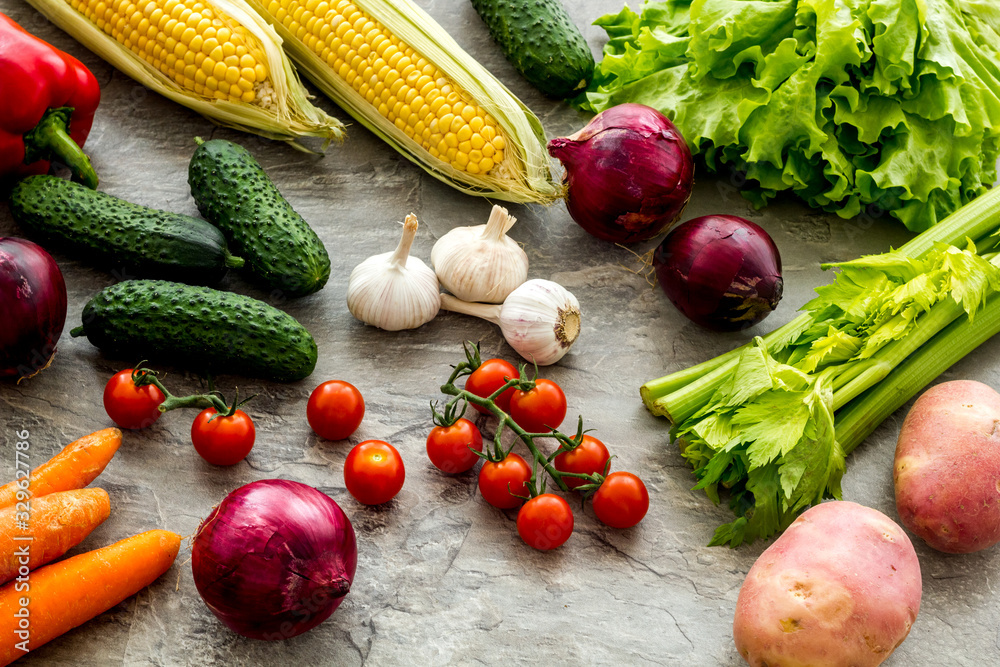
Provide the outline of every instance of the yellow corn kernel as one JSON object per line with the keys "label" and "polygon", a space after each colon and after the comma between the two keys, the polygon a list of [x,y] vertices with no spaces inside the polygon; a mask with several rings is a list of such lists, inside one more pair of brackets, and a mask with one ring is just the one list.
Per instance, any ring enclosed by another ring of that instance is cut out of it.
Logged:
{"label": "yellow corn kernel", "polygon": [[493,118],[444,73],[348,0],[261,0],[267,14],[331,67],[334,73],[370,104],[383,117],[430,153],[455,168],[473,173],[487,174],[501,161],[506,142]]}
{"label": "yellow corn kernel", "polygon": [[[261,47],[246,29],[215,10],[196,0],[66,0],[68,5],[85,16],[100,29],[133,53],[183,88],[199,95],[235,101],[251,102],[256,98],[255,87],[267,80],[268,74]],[[268,5],[279,8],[282,0],[274,0]]]}

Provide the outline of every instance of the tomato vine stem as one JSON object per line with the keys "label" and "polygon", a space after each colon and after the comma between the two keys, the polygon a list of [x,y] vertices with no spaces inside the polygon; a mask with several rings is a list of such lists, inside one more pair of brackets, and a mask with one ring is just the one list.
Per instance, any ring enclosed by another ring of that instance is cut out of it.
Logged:
{"label": "tomato vine stem", "polygon": [[156,372],[150,369],[141,367],[141,361],[132,372],[132,380],[136,387],[147,385],[153,385],[164,395],[165,399],[158,407],[161,413],[180,408],[215,408],[216,414],[211,418],[230,416],[234,415],[238,408],[254,397],[252,396],[240,402],[237,388],[236,398],[230,407],[221,392],[212,390],[205,394],[196,394],[185,396],[174,396],[159,379]]}
{"label": "tomato vine stem", "polygon": [[[538,470],[540,466],[563,492],[570,490],[563,478],[572,477],[588,480],[597,488],[603,480],[603,475],[561,472],[552,464],[556,456],[580,446],[584,433],[582,415],[579,419],[576,435],[571,436],[555,429],[542,433],[529,433],[519,426],[510,415],[497,405],[496,399],[512,387],[527,392],[534,388],[537,375],[537,366],[533,378],[526,377],[526,366],[522,365],[519,378],[507,378],[506,383],[485,398],[457,386],[456,382],[463,377],[469,375],[482,364],[478,345],[466,342],[464,346],[467,360],[454,366],[450,377],[440,388],[442,393],[452,397],[445,405],[443,415],[438,412],[433,401],[431,407],[436,425],[449,425],[462,416],[464,409],[456,410],[462,402],[483,408],[498,419],[492,448],[486,447],[485,453],[475,452],[481,457],[492,462],[502,461],[512,450],[519,439],[532,455],[531,476],[527,484],[532,498],[545,493],[545,479],[538,485]],[[551,438],[559,441],[559,447],[548,456],[534,443],[537,438]],[[504,428],[510,429],[518,438],[508,449],[503,446],[501,436]]]}

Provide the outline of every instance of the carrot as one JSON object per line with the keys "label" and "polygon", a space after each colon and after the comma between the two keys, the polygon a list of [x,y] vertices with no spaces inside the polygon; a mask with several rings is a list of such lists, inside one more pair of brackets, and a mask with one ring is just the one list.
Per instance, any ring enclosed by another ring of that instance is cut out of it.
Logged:
{"label": "carrot", "polygon": [[4,584],[18,576],[19,572],[25,573],[58,558],[85,539],[90,532],[108,518],[111,509],[107,492],[99,488],[57,492],[30,500],[26,522],[21,526],[19,515],[25,508],[22,503],[0,510],[0,584]]}
{"label": "carrot", "polygon": [[5,665],[102,613],[146,587],[168,570],[176,558],[180,545],[181,535],[165,530],[152,530],[120,541],[112,545],[45,566],[33,572],[23,581],[14,580],[0,589],[0,665]]}
{"label": "carrot", "polygon": [[[72,442],[50,460],[34,469],[31,473],[28,490],[33,497],[43,496],[55,492],[83,488],[95,479],[105,468],[120,446],[122,437],[121,431],[116,428],[108,428],[91,434]],[[10,507],[18,501],[19,479],[0,487],[0,508]]]}

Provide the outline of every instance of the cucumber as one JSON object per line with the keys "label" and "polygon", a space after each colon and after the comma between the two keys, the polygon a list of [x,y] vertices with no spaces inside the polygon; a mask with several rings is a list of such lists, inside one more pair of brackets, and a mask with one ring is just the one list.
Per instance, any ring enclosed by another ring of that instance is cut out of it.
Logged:
{"label": "cucumber", "polygon": [[221,229],[229,241],[246,260],[250,271],[268,286],[281,290],[286,296],[303,296],[317,291],[324,286],[330,276],[330,260],[323,243],[308,224],[281,195],[259,164],[246,149],[229,141],[213,140],[206,142],[196,139],[200,144],[191,159],[188,179],[192,194],[203,216]]}
{"label": "cucumber", "polygon": [[317,347],[310,333],[291,316],[265,303],[249,297],[212,289],[156,280],[129,280],[103,289],[85,305],[82,316],[83,325],[70,331],[73,337],[86,335],[91,343],[110,355],[135,361],[147,358],[161,360],[201,371],[231,373],[282,381],[300,380],[311,374],[317,361]]}
{"label": "cucumber", "polygon": [[491,35],[504,52],[508,60],[526,80],[548,97],[563,99],[585,90],[593,75],[595,64],[593,56],[583,36],[566,12],[559,0],[471,0],[473,6],[487,26]]}
{"label": "cucumber", "polygon": [[10,195],[10,209],[15,220],[28,231],[64,247],[70,252],[90,261],[100,262],[112,270],[131,274],[205,284],[219,282],[229,268],[240,268],[244,260],[229,253],[224,235],[208,222],[194,217],[143,207],[53,176],[39,175],[26,178],[17,184]]}

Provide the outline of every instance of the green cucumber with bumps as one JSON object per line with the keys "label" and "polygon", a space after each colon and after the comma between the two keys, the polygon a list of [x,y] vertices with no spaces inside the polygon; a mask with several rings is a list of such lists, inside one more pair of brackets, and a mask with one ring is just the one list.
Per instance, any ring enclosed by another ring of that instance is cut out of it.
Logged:
{"label": "green cucumber with bumps", "polygon": [[103,289],[85,305],[82,316],[83,325],[70,331],[73,337],[86,336],[90,342],[111,356],[134,361],[146,358],[168,362],[200,371],[230,373],[281,381],[299,380],[311,374],[317,362],[317,347],[310,333],[291,316],[261,301],[249,297],[210,288],[156,280],[129,280]]}
{"label": "green cucumber with bumps", "polygon": [[190,161],[188,181],[193,196],[202,215],[222,231],[233,246],[246,260],[249,271],[268,286],[292,297],[308,295],[322,288],[330,276],[330,259],[322,242],[314,231],[283,197],[259,164],[245,148],[225,140],[196,140],[199,144]]}
{"label": "green cucumber with bumps", "polygon": [[204,284],[215,283],[222,279],[228,268],[240,268],[245,262],[230,253],[224,235],[215,227],[202,219],[140,206],[54,176],[38,175],[21,180],[10,194],[10,209],[15,220],[30,234],[39,236],[64,248],[69,252],[124,273]]}
{"label": "green cucumber with bumps", "polygon": [[572,96],[586,89],[594,73],[595,61],[587,43],[559,0],[471,0],[472,5],[487,26],[492,37],[502,49],[508,60],[525,79],[548,97],[562,99]]}

